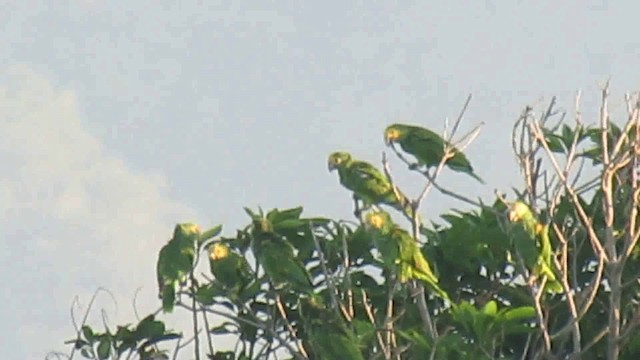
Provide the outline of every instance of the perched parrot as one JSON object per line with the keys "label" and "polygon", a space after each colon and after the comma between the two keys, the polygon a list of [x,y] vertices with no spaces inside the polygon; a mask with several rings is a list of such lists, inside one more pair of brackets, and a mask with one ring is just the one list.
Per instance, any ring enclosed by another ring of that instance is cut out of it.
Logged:
{"label": "perched parrot", "polygon": [[329,171],[337,170],[341,184],[348,189],[354,192],[355,196],[360,199],[367,205],[385,204],[391,206],[404,213],[411,220],[413,212],[411,202],[398,188],[398,195],[400,199],[397,198],[391,183],[388,180],[378,169],[369,163],[353,159],[349,153],[345,152],[333,152],[328,159],[328,167]]}
{"label": "perched parrot", "polygon": [[545,287],[547,291],[555,293],[560,293],[564,291],[560,282],[559,282],[553,269],[551,244],[549,236],[549,227],[540,223],[531,210],[526,204],[520,201],[515,201],[510,208],[508,216],[510,221],[521,224],[528,237],[535,241],[535,245],[538,250],[537,257],[531,261],[527,261],[525,255],[525,262],[529,262],[533,267],[532,272],[537,277],[541,275],[546,276],[547,280]]}
{"label": "perched parrot", "polygon": [[221,242],[215,242],[209,248],[209,261],[211,273],[215,276],[216,280],[224,286],[229,291],[233,294],[237,294],[249,285],[254,278],[252,270],[245,257],[233,251],[225,244]]}
{"label": "perched parrot", "polygon": [[432,131],[421,127],[401,124],[394,124],[387,127],[384,133],[384,137],[385,143],[389,146],[397,142],[405,152],[414,156],[420,165],[424,165],[428,168],[436,166],[440,163],[445,156],[445,150],[449,149],[450,155],[444,164],[452,170],[468,174],[480,182],[484,183],[482,179],[475,173],[467,157],[459,150],[439,135]]}
{"label": "perched parrot", "polygon": [[300,260],[295,257],[293,246],[284,238],[273,232],[273,226],[266,218],[254,219],[252,229],[252,238],[251,246],[254,254],[273,283],[275,288],[281,288],[287,285],[291,285],[294,289],[302,291],[312,291],[312,285],[309,274]]}
{"label": "perched parrot", "polygon": [[173,311],[176,295],[176,286],[185,282],[194,265],[195,253],[196,245],[200,235],[200,230],[197,224],[190,223],[184,223],[175,225],[173,238],[159,251],[157,266],[157,276],[160,294],[159,295],[162,300],[163,310],[165,313]]}
{"label": "perched parrot", "polygon": [[417,243],[411,235],[405,230],[393,223],[389,215],[384,212],[370,212],[367,216],[367,222],[369,226],[373,228],[377,236],[374,236],[374,241],[386,265],[395,267],[396,274],[400,283],[406,283],[409,279],[421,280],[437,295],[443,299],[449,300],[448,294],[438,286],[438,279],[435,275]]}
{"label": "perched parrot", "polygon": [[357,337],[337,311],[332,311],[326,308],[320,300],[315,297],[300,298],[299,312],[302,319],[308,341],[312,345],[316,359],[327,360],[339,360],[343,359],[358,360],[365,360],[358,346],[359,341]]}

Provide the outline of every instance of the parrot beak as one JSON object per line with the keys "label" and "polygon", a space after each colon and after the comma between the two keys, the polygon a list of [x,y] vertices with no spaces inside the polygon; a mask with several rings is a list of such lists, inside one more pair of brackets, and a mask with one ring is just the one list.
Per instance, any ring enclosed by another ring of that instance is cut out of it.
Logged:
{"label": "parrot beak", "polygon": [[516,211],[515,211],[512,209],[511,209],[508,214],[508,218],[510,222],[514,222],[518,220],[518,217]]}
{"label": "parrot beak", "polygon": [[328,169],[330,172],[338,168],[340,163],[341,163],[341,159],[337,158],[330,158],[328,162]]}

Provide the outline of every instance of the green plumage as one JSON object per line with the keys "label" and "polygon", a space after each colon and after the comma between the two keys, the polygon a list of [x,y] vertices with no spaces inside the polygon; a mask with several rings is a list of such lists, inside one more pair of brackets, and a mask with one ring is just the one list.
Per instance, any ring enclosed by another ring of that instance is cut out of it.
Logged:
{"label": "green plumage", "polygon": [[[530,239],[534,240],[538,254],[533,263],[527,265],[532,267],[531,271],[536,277],[545,276],[547,280],[545,287],[547,291],[554,293],[559,293],[563,292],[562,284],[558,280],[554,270],[552,259],[552,249],[549,234],[549,227],[540,223],[531,210],[526,204],[520,201],[516,201],[511,207],[509,213],[509,220],[516,223],[520,224]],[[520,246],[526,252],[525,246]],[[525,262],[528,263],[527,258],[525,255]]]}
{"label": "green plumage", "polygon": [[307,292],[312,290],[312,285],[309,274],[300,260],[296,258],[293,246],[284,238],[273,232],[272,224],[266,219],[259,219],[253,221],[253,240],[251,244],[253,252],[262,267],[271,280],[275,288],[281,288],[286,286],[290,286],[299,291]]}
{"label": "green plumage", "polygon": [[210,270],[218,282],[224,286],[226,290],[236,295],[250,284],[254,278],[252,270],[245,257],[233,251],[225,244],[218,242],[211,245],[209,249]]}
{"label": "green plumage", "polygon": [[446,150],[449,149],[448,158],[445,163],[447,167],[454,171],[468,174],[482,183],[484,181],[475,173],[467,157],[459,150],[435,132],[421,127],[401,124],[394,124],[387,127],[384,134],[384,138],[387,145],[398,143],[404,152],[414,156],[420,165],[424,165],[428,168],[438,166],[447,153]]}
{"label": "green plumage", "polygon": [[313,297],[300,299],[300,313],[305,328],[306,336],[313,349],[314,359],[325,360],[340,360],[344,359],[355,360],[365,360],[358,346],[359,341],[356,335],[349,327],[344,319],[335,311],[328,309],[317,299]]}
{"label": "green plumage", "polygon": [[160,294],[159,295],[162,300],[163,308],[163,312],[172,312],[176,298],[176,286],[187,281],[187,275],[192,271],[195,254],[196,243],[200,235],[199,227],[195,224],[189,223],[185,223],[176,225],[172,239],[161,249],[158,257],[157,268],[157,276]]}
{"label": "green plumage", "polygon": [[398,199],[391,184],[385,176],[374,166],[366,162],[353,159],[349,153],[343,152],[333,152],[328,159],[328,167],[330,171],[337,170],[339,175],[340,183],[345,187],[353,192],[355,196],[365,202],[366,205],[374,205],[383,204],[391,206],[405,214],[408,218],[412,218],[412,209],[411,202],[398,188],[397,192],[400,198]]}
{"label": "green plumage", "polygon": [[384,212],[374,212],[368,214],[367,222],[375,231],[374,241],[378,250],[381,254],[384,263],[388,266],[393,266],[399,281],[404,284],[409,280],[413,279],[422,281],[438,296],[444,299],[449,300],[448,294],[438,286],[438,279],[432,270],[430,265],[424,256],[418,244],[410,234],[405,230],[393,223],[389,215]]}

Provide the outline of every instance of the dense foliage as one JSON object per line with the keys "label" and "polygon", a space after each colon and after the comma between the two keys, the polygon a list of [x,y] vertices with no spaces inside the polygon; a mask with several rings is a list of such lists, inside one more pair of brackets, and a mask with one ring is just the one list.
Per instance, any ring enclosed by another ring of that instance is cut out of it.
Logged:
{"label": "dense foliage", "polygon": [[[247,226],[223,233],[219,225],[205,231],[193,224],[178,224],[170,241],[160,250],[157,271],[163,312],[186,311],[201,330],[190,357],[216,359],[537,359],[640,359],[640,308],[638,301],[640,262],[638,211],[639,205],[638,156],[639,104],[629,96],[627,120],[620,126],[609,119],[607,92],[604,88],[599,124],[585,126],[578,112],[570,123],[553,103],[538,116],[527,107],[513,128],[513,146],[525,184],[507,199],[502,193],[484,203],[445,188],[437,178],[446,167],[480,180],[462,152],[478,132],[474,131],[457,142],[421,128],[395,125],[385,131],[385,142],[410,170],[425,175],[425,188],[418,199],[408,199],[394,184],[386,159],[381,168],[353,159],[350,154],[339,152],[329,157],[329,166],[355,199],[355,222],[305,215],[302,208],[247,211]],[[84,323],[72,345],[83,357],[99,359],[156,359],[172,357],[181,349],[170,342],[183,335],[168,331],[157,312],[136,324],[98,331]],[[418,216],[420,205],[433,189],[472,206],[471,210],[454,210],[428,223]],[[233,334],[238,341],[232,350],[218,350],[217,336]],[[203,274],[193,271],[198,261],[209,261],[209,271]],[[224,322],[210,324],[212,314]]]}

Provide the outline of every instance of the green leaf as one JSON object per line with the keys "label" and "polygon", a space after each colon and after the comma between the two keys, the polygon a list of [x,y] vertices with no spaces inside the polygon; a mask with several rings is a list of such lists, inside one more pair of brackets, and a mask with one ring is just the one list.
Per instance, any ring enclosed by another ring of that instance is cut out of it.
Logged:
{"label": "green leaf", "polygon": [[303,227],[305,228],[308,227],[307,222],[303,220],[295,219],[285,219],[285,220],[273,223],[274,231],[279,232],[285,231],[288,230],[297,229]]}
{"label": "green leaf", "polygon": [[93,331],[91,327],[87,325],[83,325],[81,329],[82,333],[84,337],[89,343],[93,343],[95,339],[95,337]]}
{"label": "green leaf", "polygon": [[280,211],[277,209],[273,209],[267,214],[266,218],[274,224],[287,220],[293,220],[298,219],[303,211],[303,207],[296,207],[294,208],[287,209]]}
{"label": "green leaf", "polygon": [[211,305],[215,303],[214,297],[219,295],[223,292],[217,287],[213,283],[203,286],[199,287],[196,291],[195,295],[196,301],[204,305]]}
{"label": "green leaf", "polygon": [[369,339],[373,339],[376,333],[375,327],[370,321],[366,321],[357,319],[352,320],[352,325],[358,337],[366,341]]}
{"label": "green leaf", "polygon": [[250,208],[246,207],[243,207],[244,210],[249,216],[252,220],[259,219],[260,219],[260,216],[253,212]]}
{"label": "green leaf", "polygon": [[80,350],[81,355],[85,358],[92,359],[96,358],[95,357],[93,350],[89,347],[85,347]]}
{"label": "green leaf", "polygon": [[128,328],[129,324],[125,326],[118,326],[116,332],[114,336],[114,346],[118,354],[122,354],[125,350],[134,349],[137,343],[141,339],[137,337],[135,333]]}
{"label": "green leaf", "polygon": [[109,337],[107,336],[103,336],[100,340],[99,344],[97,348],[97,355],[98,359],[102,360],[106,359],[110,356],[111,350],[111,341]]}
{"label": "green leaf", "polygon": [[141,338],[153,338],[162,335],[165,331],[165,327],[164,323],[160,321],[154,320],[154,315],[152,314],[143,319],[138,325],[136,329],[136,334]]}
{"label": "green leaf", "polygon": [[144,349],[152,345],[163,341],[167,341],[174,340],[182,338],[182,335],[175,333],[168,333],[158,336],[156,336],[146,341],[142,344],[140,345],[139,349]]}
{"label": "green leaf", "polygon": [[520,307],[512,309],[506,310],[503,316],[506,320],[510,321],[517,320],[523,320],[530,319],[535,317],[535,311],[534,307],[530,306],[523,306],[525,307]]}
{"label": "green leaf", "polygon": [[496,301],[492,300],[488,302],[487,302],[483,308],[483,310],[482,310],[484,314],[492,316],[496,315],[497,311],[497,305]]}
{"label": "green leaf", "polygon": [[[237,328],[237,324],[230,322],[226,321],[221,324],[217,326],[210,329],[209,333],[213,335],[224,335],[232,333],[234,333],[236,328]],[[232,328],[231,329],[227,328],[228,326]]]}
{"label": "green leaf", "polygon": [[549,131],[550,130],[543,129],[545,140],[549,148],[552,152],[559,153],[564,153],[565,151],[565,147],[563,146],[564,140],[563,138]]}
{"label": "green leaf", "polygon": [[221,223],[220,225],[215,226],[208,230],[207,230],[201,234],[200,239],[200,243],[202,243],[209,239],[210,239],[217,236],[221,233],[223,225],[222,227]]}

